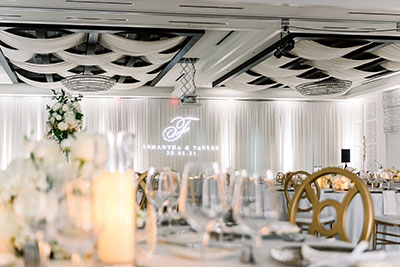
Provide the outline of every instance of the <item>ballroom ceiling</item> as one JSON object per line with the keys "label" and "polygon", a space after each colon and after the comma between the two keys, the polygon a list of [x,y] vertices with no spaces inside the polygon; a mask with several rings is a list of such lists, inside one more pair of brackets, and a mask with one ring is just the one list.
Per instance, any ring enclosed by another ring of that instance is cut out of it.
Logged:
{"label": "ballroom ceiling", "polygon": [[[398,18],[400,14],[400,4],[396,1],[365,2],[360,0],[338,1],[325,1],[301,0],[297,1],[217,0],[213,1],[133,0],[35,0],[2,0],[0,4],[0,42],[2,54],[0,54],[0,94],[49,94],[50,89],[59,87],[61,78],[76,73],[92,73],[108,75],[117,80],[117,86],[106,94],[120,96],[180,96],[181,64],[184,58],[191,58],[195,62],[197,94],[204,97],[221,97],[281,99],[307,99],[295,92],[294,87],[303,83],[328,79],[351,80],[352,87],[345,95],[334,99],[344,99],[394,88],[399,82],[400,59],[395,56],[400,53],[400,39]],[[274,54],[289,40],[293,40],[294,47],[283,51],[278,59]]]}

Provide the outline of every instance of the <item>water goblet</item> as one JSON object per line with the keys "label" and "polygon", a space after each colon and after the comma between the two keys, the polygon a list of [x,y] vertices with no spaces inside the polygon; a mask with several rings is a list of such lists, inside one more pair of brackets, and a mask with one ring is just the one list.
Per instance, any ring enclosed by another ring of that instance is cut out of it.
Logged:
{"label": "water goblet", "polygon": [[146,187],[145,191],[147,199],[153,206],[156,212],[157,220],[157,225],[160,225],[163,215],[164,208],[167,204],[169,200],[173,197],[176,187],[174,187],[171,169],[167,167],[159,169],[153,168],[155,167],[150,167],[148,173],[146,181]]}
{"label": "water goblet", "polygon": [[274,188],[274,184],[272,172],[267,175],[257,175],[259,174],[250,175],[244,170],[243,170],[236,186],[233,210],[234,216],[238,223],[242,225],[245,232],[251,236],[252,240],[252,248],[255,261],[258,266],[262,261],[261,257],[262,236],[271,232],[271,226],[277,219],[279,214],[278,209],[276,193]]}
{"label": "water goblet", "polygon": [[193,229],[202,234],[202,249],[208,244],[209,236],[209,232],[214,226],[216,220],[220,218],[227,209],[225,192],[226,188],[225,182],[222,176],[218,163],[214,162],[189,162],[185,165],[182,177],[181,192],[179,198],[179,207],[182,215]]}
{"label": "water goblet", "polygon": [[65,183],[57,198],[58,205],[56,214],[50,222],[50,233],[62,248],[71,254],[72,265],[76,267],[80,265],[81,256],[91,250],[95,241],[96,232],[100,230],[99,224],[95,225],[93,199],[93,183],[91,179],[80,178],[68,179]]}

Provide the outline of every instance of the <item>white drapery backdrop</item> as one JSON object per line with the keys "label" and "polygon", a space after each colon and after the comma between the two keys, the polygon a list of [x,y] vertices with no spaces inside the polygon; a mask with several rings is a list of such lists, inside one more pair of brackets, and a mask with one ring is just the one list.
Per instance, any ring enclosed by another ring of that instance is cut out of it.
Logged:
{"label": "white drapery backdrop", "polygon": [[[136,155],[135,160],[136,170],[141,171],[147,170],[149,166],[170,166],[180,171],[183,169],[184,163],[190,160],[200,160],[205,161],[218,160],[225,166],[239,169],[244,168],[254,171],[262,171],[270,168],[275,171],[304,170],[312,171],[313,166],[336,166],[340,164],[340,148],[353,148],[352,110],[354,106],[350,103],[336,102],[245,101],[202,100],[199,108],[181,109],[177,100],[163,99],[84,98],[82,104],[85,120],[84,127],[91,132],[119,131],[123,130],[135,133],[136,139]],[[23,155],[22,144],[24,135],[37,140],[45,136],[47,116],[45,105],[53,103],[49,97],[0,97],[0,168],[5,169],[11,160]],[[169,126],[171,119],[177,116],[200,118],[190,124],[190,130],[174,143],[168,143],[162,139],[162,130]],[[146,149],[150,147],[154,148],[173,144],[182,148],[187,147],[192,151],[194,146],[198,147],[215,146],[219,150],[196,151],[196,156],[185,156],[167,155],[168,151],[161,149]]]}

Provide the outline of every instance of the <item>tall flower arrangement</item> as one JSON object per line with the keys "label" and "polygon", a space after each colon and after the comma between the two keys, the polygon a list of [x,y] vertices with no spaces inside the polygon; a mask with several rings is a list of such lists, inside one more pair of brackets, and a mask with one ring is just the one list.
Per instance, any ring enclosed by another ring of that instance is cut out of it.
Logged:
{"label": "tall flower arrangement", "polygon": [[69,93],[62,89],[59,91],[52,90],[54,96],[51,98],[57,101],[53,106],[46,105],[46,107],[49,114],[48,117],[48,122],[49,130],[47,134],[49,138],[57,142],[61,145],[62,141],[70,136],[73,136],[82,126],[82,120],[84,116],[81,110],[80,102],[83,96],[81,95],[74,97]]}

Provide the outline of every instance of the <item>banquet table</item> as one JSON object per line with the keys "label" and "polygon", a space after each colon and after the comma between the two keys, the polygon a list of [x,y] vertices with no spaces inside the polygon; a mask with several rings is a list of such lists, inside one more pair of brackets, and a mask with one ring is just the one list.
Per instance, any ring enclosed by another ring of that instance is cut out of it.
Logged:
{"label": "banquet table", "polygon": [[[145,242],[139,242],[136,261],[136,266],[150,267],[163,266],[173,266],[178,267],[189,266],[196,267],[194,266],[215,267],[226,266],[237,267],[254,266],[253,264],[240,262],[240,249],[238,248],[232,251],[229,255],[225,255],[221,258],[215,257],[215,259],[206,260],[192,259],[188,257],[181,256],[176,255],[175,251],[184,249],[189,251],[191,249],[169,244],[158,243],[155,257],[144,253],[146,246]],[[304,243],[311,245],[329,245],[347,248],[351,248],[354,246],[348,243],[331,239],[319,238],[312,236],[308,236],[304,242],[290,242],[279,239],[264,240],[262,247],[263,252],[262,255],[263,266],[288,266],[288,265],[277,262],[270,255],[270,250],[273,248],[283,246],[299,246]],[[66,267],[72,265],[70,261],[66,260],[50,260],[47,267]],[[86,260],[88,259],[82,261],[81,267],[98,266],[99,265],[92,260]],[[20,267],[24,266],[22,258],[18,258],[16,264],[13,266]],[[130,265],[107,265],[99,264],[102,266],[132,266]]]}
{"label": "banquet table", "polygon": [[[346,225],[347,233],[349,237],[352,242],[357,242],[361,233],[362,229],[363,215],[364,217],[362,202],[360,196],[357,194],[351,203],[349,207],[346,219]],[[376,216],[383,215],[384,208],[383,191],[379,190],[373,190],[375,191],[370,191],[374,207],[374,215]],[[320,200],[329,199],[334,199],[340,203],[346,195],[346,192],[340,192],[329,190],[321,190],[321,195]],[[281,206],[281,220],[287,220],[288,216],[288,212],[286,202],[283,191],[280,191],[278,197],[279,195],[279,202]],[[395,196],[396,202],[394,206],[396,215],[400,215],[400,193],[396,193]],[[323,210],[323,214],[335,216],[335,212],[332,208],[328,208]],[[392,227],[387,227],[387,231],[388,230],[392,232],[399,233],[399,229]],[[387,250],[400,250],[399,246],[387,246]],[[290,194],[294,194],[291,191]]]}

